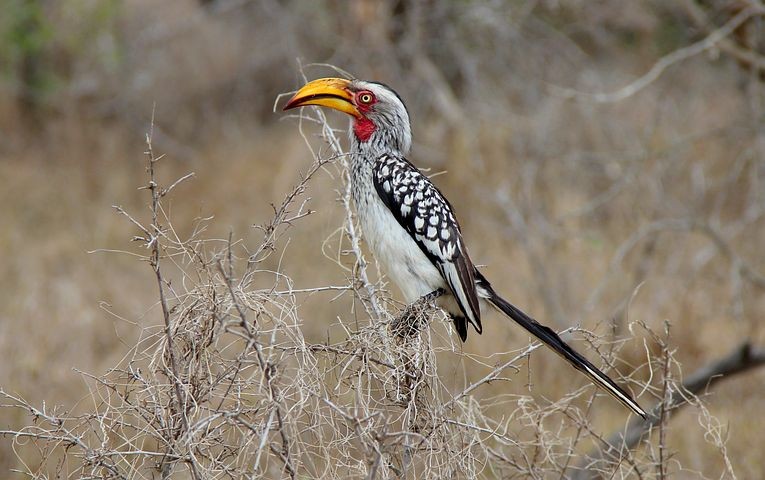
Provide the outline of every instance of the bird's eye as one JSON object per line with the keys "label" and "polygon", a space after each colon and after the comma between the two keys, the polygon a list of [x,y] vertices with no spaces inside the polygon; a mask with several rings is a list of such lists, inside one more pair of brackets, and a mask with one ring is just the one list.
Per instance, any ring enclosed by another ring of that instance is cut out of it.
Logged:
{"label": "bird's eye", "polygon": [[364,93],[359,94],[358,98],[360,103],[364,104],[368,104],[372,103],[373,99],[373,95],[372,94],[368,92],[364,92]]}

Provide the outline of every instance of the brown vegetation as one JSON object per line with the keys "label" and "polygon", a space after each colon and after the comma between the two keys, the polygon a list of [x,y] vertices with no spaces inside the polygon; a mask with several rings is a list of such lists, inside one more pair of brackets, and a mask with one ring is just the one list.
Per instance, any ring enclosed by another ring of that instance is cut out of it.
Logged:
{"label": "brown vegetation", "polygon": [[[765,467],[758,446],[765,442],[757,413],[763,408],[763,361],[765,297],[765,167],[763,53],[757,39],[765,13],[760,1],[582,2],[310,2],[288,1],[60,2],[0,0],[2,32],[0,98],[0,325],[0,471],[20,477],[221,478],[259,475],[270,478],[758,478]],[[356,233],[347,200],[342,144],[344,119],[307,110],[301,118],[272,113],[276,95],[298,85],[301,73],[313,78],[334,72],[302,61],[330,62],[362,77],[390,83],[407,101],[414,123],[414,162],[429,171],[457,209],[471,252],[503,294],[559,331],[655,411],[651,430],[629,422],[629,414],[499,316],[487,317],[485,333],[461,345],[440,313],[425,311],[422,324],[390,330],[402,308]]]}

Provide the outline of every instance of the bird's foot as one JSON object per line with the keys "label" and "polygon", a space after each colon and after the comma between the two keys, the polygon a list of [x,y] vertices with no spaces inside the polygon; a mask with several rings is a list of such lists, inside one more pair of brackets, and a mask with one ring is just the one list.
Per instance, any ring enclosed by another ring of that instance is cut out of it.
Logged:
{"label": "bird's foot", "polygon": [[447,292],[443,288],[439,288],[423,296],[405,307],[401,313],[391,322],[390,327],[391,331],[396,335],[400,337],[410,337],[415,335],[426,322],[427,318],[427,312],[431,310],[434,306],[432,302]]}
{"label": "bird's foot", "polygon": [[422,296],[411,305],[417,304],[421,302],[428,303],[444,295],[446,292],[444,288],[439,288],[427,294]]}

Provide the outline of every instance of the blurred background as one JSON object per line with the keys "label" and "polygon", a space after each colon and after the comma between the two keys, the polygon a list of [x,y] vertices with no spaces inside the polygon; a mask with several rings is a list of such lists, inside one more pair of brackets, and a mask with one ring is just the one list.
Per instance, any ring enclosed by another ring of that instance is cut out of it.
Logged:
{"label": "blurred background", "polygon": [[[617,339],[630,333],[631,321],[641,321],[660,332],[668,321],[672,347],[685,375],[747,341],[765,346],[765,254],[765,17],[760,2],[737,0],[340,1],[240,0],[0,0],[0,387],[35,404],[76,406],[90,400],[79,370],[98,375],[119,362],[147,326],[161,323],[150,266],[133,258],[135,227],[113,211],[116,204],[146,220],[145,138],[154,111],[153,150],[165,156],[160,174],[166,182],[192,171],[197,175],[172,193],[168,212],[181,235],[191,235],[200,218],[209,218],[205,238],[240,238],[256,246],[263,234],[252,226],[263,224],[313,160],[294,119],[282,114],[276,95],[299,88],[303,77],[338,76],[322,63],[336,65],[358,77],[389,83],[405,100],[413,118],[414,142],[412,161],[430,172],[457,210],[473,258],[506,296],[557,330],[574,324]],[[313,178],[307,194],[315,213],[290,229],[284,256],[273,256],[271,267],[289,273],[298,288],[341,283],[345,275],[324,252],[322,243],[343,221],[335,181],[325,170]],[[765,468],[760,448],[765,442],[765,373],[757,370],[719,384],[703,398],[727,435],[727,451],[739,478],[759,478]],[[672,420],[667,444],[688,478],[721,476],[722,459],[696,422],[697,411],[680,410]],[[532,394],[555,399],[581,384],[554,356],[539,352],[533,359]],[[328,324],[349,305],[333,294],[302,299],[311,316],[304,329],[307,338],[320,341],[328,336]],[[485,336],[472,335],[464,351],[498,351],[525,346],[526,335],[490,316]],[[635,367],[645,362],[646,347],[638,337],[625,345],[619,355]],[[0,429],[18,428],[31,420],[23,411],[1,410]],[[0,470],[4,478],[18,462],[6,437],[0,443]],[[721,41],[693,51],[682,50],[720,29]],[[621,407],[605,399],[596,406],[622,418]],[[331,122],[343,129],[348,120],[334,113]],[[525,390],[520,381],[506,388]]]}

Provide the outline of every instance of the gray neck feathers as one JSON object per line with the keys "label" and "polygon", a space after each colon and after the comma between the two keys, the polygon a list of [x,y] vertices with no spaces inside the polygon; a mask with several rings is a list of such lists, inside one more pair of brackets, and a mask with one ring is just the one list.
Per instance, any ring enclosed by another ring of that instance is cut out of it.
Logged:
{"label": "gray neck feathers", "polygon": [[411,133],[408,118],[400,118],[390,119],[385,115],[377,115],[374,120],[376,127],[370,138],[366,141],[359,141],[351,127],[349,134],[351,149],[351,153],[360,160],[373,161],[377,159],[381,155],[385,153],[406,156],[411,148]]}

